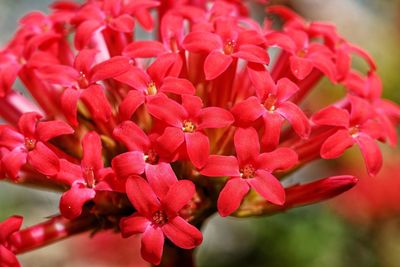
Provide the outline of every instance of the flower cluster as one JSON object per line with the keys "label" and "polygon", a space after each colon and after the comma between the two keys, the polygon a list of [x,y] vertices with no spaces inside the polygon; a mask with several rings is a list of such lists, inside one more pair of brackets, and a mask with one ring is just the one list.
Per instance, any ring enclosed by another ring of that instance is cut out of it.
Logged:
{"label": "flower cluster", "polygon": [[[206,1],[104,0],[90,0],[83,4],[59,0],[51,6],[51,15],[33,11],[21,19],[18,31],[0,54],[0,116],[8,123],[0,126],[0,175],[19,184],[32,183],[61,190],[60,207],[61,216],[44,223],[43,235],[34,239],[26,237],[34,227],[10,234],[18,229],[21,221],[13,217],[0,226],[0,245],[2,266],[18,266],[12,253],[17,254],[81,231],[108,229],[120,230],[124,237],[142,234],[142,257],[153,264],[161,263],[165,237],[182,249],[193,249],[202,242],[202,235],[198,228],[209,215],[216,211],[222,216],[246,216],[267,214],[320,201],[344,192],[357,182],[351,174],[330,177],[308,184],[296,184],[285,188],[281,182],[284,177],[312,160],[336,158],[355,143],[360,147],[369,173],[374,176],[381,167],[382,159],[377,140],[396,145],[396,125],[400,118],[400,108],[395,104],[381,98],[381,85],[374,62],[365,51],[342,38],[333,25],[317,22],[309,23],[288,9],[277,6],[267,7],[266,12],[281,18],[282,27],[277,27],[267,18],[262,25],[248,17],[246,2],[231,0]],[[324,76],[346,90],[343,98],[319,111],[307,110],[306,96]],[[353,70],[351,61],[353,54],[364,59],[370,67],[366,74]],[[35,101],[13,89],[17,79],[21,82]],[[142,40],[139,29],[147,31],[155,38]]]}

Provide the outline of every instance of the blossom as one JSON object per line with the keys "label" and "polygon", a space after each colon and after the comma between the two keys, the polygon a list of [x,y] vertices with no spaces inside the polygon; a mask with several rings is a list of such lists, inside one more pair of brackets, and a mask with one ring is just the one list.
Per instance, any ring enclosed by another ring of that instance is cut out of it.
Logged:
{"label": "blossom", "polygon": [[248,71],[250,80],[252,81],[256,91],[256,96],[252,96],[238,103],[232,108],[232,112],[235,116],[238,123],[253,122],[262,116],[264,123],[264,132],[262,141],[266,148],[273,149],[279,144],[280,132],[283,123],[285,119],[289,121],[297,134],[303,138],[307,138],[310,133],[310,127],[308,119],[300,108],[289,100],[299,89],[296,84],[286,78],[282,78],[275,83],[272,79],[269,73],[263,66],[255,65],[249,65]]}
{"label": "blossom", "polygon": [[254,189],[267,200],[278,205],[283,205],[285,201],[285,194],[284,189],[277,178],[271,174],[276,170],[286,170],[294,166],[297,162],[297,154],[292,150],[288,148],[279,148],[271,152],[260,154],[260,145],[258,139],[258,134],[254,128],[250,128],[244,129],[240,128],[236,130],[234,138],[235,148],[237,156],[222,156],[214,155],[210,156],[208,162],[200,172],[206,176],[230,176],[230,177],[221,192],[218,199],[218,210],[222,217],[229,215],[238,208],[243,198],[248,192],[250,188]]}
{"label": "blossom", "polygon": [[195,193],[195,186],[189,181],[177,181],[175,176],[175,182],[166,186],[163,190],[156,190],[162,194],[157,195],[147,183],[140,177],[136,176],[132,176],[127,180],[126,187],[127,195],[138,212],[121,220],[120,225],[123,236],[128,237],[133,234],[142,233],[142,243],[141,254],[144,259],[156,265],[160,264],[164,242],[164,238],[166,237],[179,247],[186,249],[191,249],[199,245],[202,241],[202,234],[198,229],[188,223],[179,215],[179,211],[188,203]]}
{"label": "blossom", "polygon": [[351,105],[351,110],[350,114],[347,110],[331,106],[320,111],[313,116],[313,121],[319,125],[328,125],[340,128],[324,142],[321,148],[321,156],[326,159],[339,157],[346,149],[357,143],[361,150],[369,173],[371,175],[376,175],[382,165],[382,155],[378,146],[374,140],[381,137],[380,125],[374,120],[374,115],[371,111],[370,104],[362,99],[353,96],[349,96],[349,101]]}
{"label": "blossom", "polygon": [[18,123],[18,131],[9,127],[2,128],[0,142],[2,147],[6,148],[10,151],[4,155],[3,154],[2,160],[5,171],[9,177],[16,179],[22,166],[27,162],[38,171],[46,175],[56,175],[59,169],[58,158],[56,154],[46,145],[47,141],[60,135],[71,134],[75,131],[66,123],[62,121],[38,121],[41,117],[41,115],[33,112],[22,115]]}

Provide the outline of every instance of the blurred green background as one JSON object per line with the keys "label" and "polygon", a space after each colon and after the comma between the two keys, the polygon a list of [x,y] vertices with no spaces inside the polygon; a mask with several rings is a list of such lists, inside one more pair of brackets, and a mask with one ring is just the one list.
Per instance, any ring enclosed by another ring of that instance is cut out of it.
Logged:
{"label": "blurred green background", "polygon": [[[341,216],[339,210],[348,203],[338,200],[333,203],[326,203],[301,208],[282,214],[264,218],[244,219],[223,219],[216,216],[210,219],[204,229],[205,239],[203,244],[197,252],[199,267],[341,267],[400,267],[400,215],[396,212],[391,212],[383,218],[371,218],[368,223],[356,222],[347,216]],[[400,77],[398,73],[400,68],[400,1],[390,0],[298,0],[288,1],[282,0],[273,2],[289,5],[310,20],[330,21],[336,24],[340,33],[349,40],[368,50],[377,61],[379,72],[383,79],[385,96],[400,103]],[[109,242],[112,246],[107,247],[107,239],[102,239],[105,247],[99,248],[86,237],[82,236],[20,256],[21,264],[28,267],[77,266],[146,266],[137,258],[138,244],[137,239],[123,244],[120,249],[115,247],[118,241]],[[14,214],[22,214],[25,218],[24,226],[40,222],[47,216],[57,213],[57,194],[18,187],[3,182],[0,187],[0,220]],[[28,11],[34,9],[45,10],[51,0],[0,0],[0,43],[4,43],[9,39],[16,27],[18,18]],[[358,151],[349,151],[342,160],[325,163],[317,162],[318,168],[310,167],[298,174],[306,178],[323,177],[350,161],[361,162]],[[390,149],[385,148],[387,160],[400,165],[399,154]],[[118,255],[127,250],[133,250],[131,261],[125,261]],[[400,171],[374,179],[400,178]],[[323,89],[329,90],[329,84],[322,83]],[[100,254],[108,255],[106,264]],[[398,188],[398,204],[400,207],[400,188]],[[395,195],[389,201],[397,201]],[[371,198],[363,201],[376,201]],[[370,190],[375,190],[372,184]]]}

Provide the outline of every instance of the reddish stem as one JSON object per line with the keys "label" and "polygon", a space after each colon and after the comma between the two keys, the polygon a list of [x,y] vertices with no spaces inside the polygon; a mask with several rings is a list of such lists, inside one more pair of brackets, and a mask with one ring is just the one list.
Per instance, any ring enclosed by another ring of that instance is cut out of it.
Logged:
{"label": "reddish stem", "polygon": [[79,218],[74,220],[69,220],[64,218],[60,215],[47,221],[14,233],[9,240],[11,248],[15,254],[20,254],[32,250],[37,249],[68,237],[93,229],[96,223],[96,219],[92,216]]}

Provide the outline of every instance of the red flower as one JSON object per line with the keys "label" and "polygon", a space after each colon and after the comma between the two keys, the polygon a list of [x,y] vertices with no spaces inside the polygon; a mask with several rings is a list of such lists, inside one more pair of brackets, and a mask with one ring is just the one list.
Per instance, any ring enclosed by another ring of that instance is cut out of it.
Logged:
{"label": "red flower", "polygon": [[238,209],[243,198],[248,192],[251,187],[267,200],[278,205],[283,205],[285,201],[285,194],[284,189],[277,178],[271,174],[277,170],[286,170],[294,166],[297,162],[297,154],[292,150],[288,148],[280,148],[268,153],[260,153],[260,145],[258,139],[258,134],[254,128],[237,128],[234,138],[235,147],[237,156],[227,156],[211,155],[200,173],[206,176],[231,176],[220,193],[218,200],[218,210],[221,216],[227,216]]}
{"label": "red flower", "polygon": [[9,241],[10,236],[15,232],[19,230],[21,226],[23,218],[19,216],[13,216],[4,221],[0,223],[0,265],[3,267],[19,267],[20,265],[15,255],[12,250],[12,245]]}
{"label": "red flower", "polygon": [[320,149],[321,157],[327,159],[336,158],[342,155],[346,149],[352,146],[356,143],[360,148],[366,164],[369,175],[376,175],[382,165],[382,156],[378,144],[374,141],[383,135],[380,126],[375,120],[371,105],[363,99],[353,96],[348,96],[352,110],[350,111],[332,106],[326,108],[313,115],[312,120],[318,125],[326,125],[338,127],[338,130],[325,141]]}
{"label": "red flower", "polygon": [[134,123],[130,121],[125,121],[113,130],[115,138],[124,144],[130,151],[116,156],[112,161],[112,166],[117,176],[121,179],[126,179],[133,175],[139,175],[145,173],[147,179],[150,185],[155,189],[157,194],[159,194],[158,189],[166,191],[169,185],[173,183],[176,180],[174,172],[169,163],[172,161],[171,155],[162,150],[159,143],[156,140],[159,135],[153,134],[148,136]]}
{"label": "red flower", "polygon": [[261,46],[264,42],[263,38],[259,33],[254,30],[250,30],[240,29],[235,20],[223,18],[225,19],[216,19],[215,24],[215,33],[207,31],[193,31],[186,36],[183,42],[183,47],[190,52],[199,53],[208,53],[204,63],[204,72],[207,80],[213,80],[222,74],[230,66],[234,59],[239,58],[251,62],[262,64],[269,64],[269,57],[265,48]]}
{"label": "red flower", "polygon": [[196,168],[200,168],[204,165],[209,154],[209,140],[207,136],[203,131],[208,128],[222,128],[228,126],[233,123],[234,119],[230,112],[222,108],[216,107],[209,107],[203,108],[203,104],[200,97],[188,95],[182,95],[182,105],[162,95],[151,98],[148,102],[148,109],[150,114],[168,125],[158,140],[163,149],[172,153],[178,149],[182,144],[186,144],[186,151],[189,158]]}
{"label": "red flower", "polygon": [[96,55],[99,51],[86,49],[79,52],[75,60],[73,67],[65,65],[54,64],[42,66],[39,70],[39,76],[51,84],[64,86],[68,88],[63,93],[61,101],[63,111],[70,123],[77,125],[77,106],[80,98],[86,104],[94,118],[98,120],[106,121],[110,118],[112,111],[111,107],[104,92],[104,88],[96,82],[109,79],[117,76],[127,71],[130,65],[127,58],[120,56],[115,57],[94,65]]}
{"label": "red flower", "polygon": [[156,1],[148,0],[143,1],[109,1],[104,3],[96,2],[92,2],[86,5],[78,11],[72,21],[72,23],[77,25],[75,39],[74,38],[75,47],[80,50],[86,47],[92,38],[95,32],[109,29],[116,34],[120,33],[133,34],[135,24],[134,15],[147,30],[151,30],[153,26],[152,20],[148,9],[154,8],[160,4]]}
{"label": "red flower", "polygon": [[102,158],[102,147],[100,138],[98,134],[94,132],[88,132],[82,140],[83,156],[80,166],[69,162],[63,159],[60,160],[60,171],[57,175],[56,179],[72,186],[71,188],[63,194],[60,200],[60,209],[61,213],[65,218],[74,219],[80,215],[84,204],[95,197],[97,191],[115,191],[124,192],[123,184],[121,185],[113,176],[109,169],[104,169],[104,166]]}
{"label": "red flower", "polygon": [[192,83],[186,79],[180,78],[177,77],[181,71],[182,65],[177,64],[174,56],[167,56],[165,57],[160,57],[147,68],[146,72],[139,68],[132,66],[128,71],[121,75],[115,77],[116,80],[133,88],[134,90],[129,91],[127,95],[121,103],[119,108],[121,120],[127,120],[131,118],[133,113],[137,110],[137,108],[145,102],[147,103],[150,98],[161,93],[170,93],[179,95],[186,94],[194,94],[195,89]]}
{"label": "red flower", "polygon": [[301,138],[308,138],[311,129],[307,118],[301,109],[295,104],[288,100],[299,90],[296,84],[286,78],[282,78],[275,84],[267,70],[262,65],[249,65],[248,70],[250,79],[256,90],[256,96],[252,96],[234,106],[231,111],[239,123],[244,123],[253,122],[262,116],[264,123],[264,133],[262,138],[262,142],[268,150],[273,149],[279,144],[280,133],[282,125],[285,119],[289,121],[295,131]]}
{"label": "red flower", "polygon": [[[129,217],[123,218],[120,223],[121,232],[124,237],[128,237],[134,234],[142,233],[142,242],[141,253],[143,258],[150,263],[157,265],[160,263],[163,250],[165,236],[177,246],[186,249],[191,249],[199,245],[202,241],[202,234],[198,229],[191,225],[180,216],[179,212],[191,199],[195,192],[195,188],[192,182],[185,180],[177,181],[175,176],[175,182],[168,185],[168,191],[152,189],[143,178],[136,176],[132,176],[127,180],[126,187],[126,191],[130,201],[138,211]],[[156,194],[157,191],[163,194]]]}
{"label": "red flower", "polygon": [[44,175],[53,176],[57,174],[59,170],[59,160],[57,155],[48,147],[47,142],[52,139],[58,136],[75,133],[74,131],[67,123],[60,121],[37,121],[42,117],[39,114],[33,112],[23,114],[19,120],[18,124],[19,132],[9,127],[4,127],[0,133],[0,146],[4,146],[10,150],[10,152],[5,154],[2,158],[4,169],[8,176],[13,179],[16,179],[21,168],[27,162],[36,170]]}

